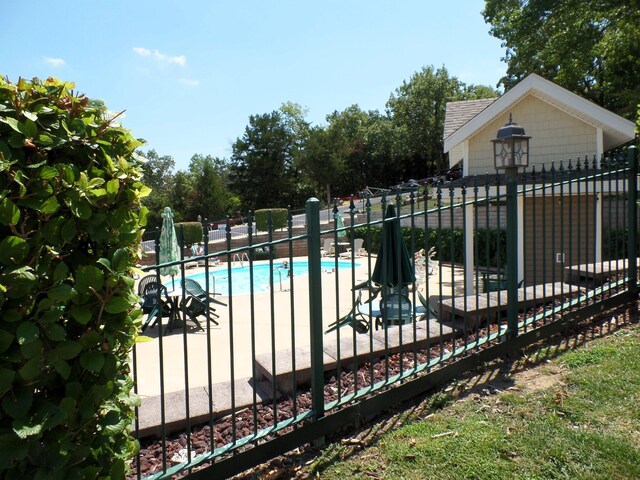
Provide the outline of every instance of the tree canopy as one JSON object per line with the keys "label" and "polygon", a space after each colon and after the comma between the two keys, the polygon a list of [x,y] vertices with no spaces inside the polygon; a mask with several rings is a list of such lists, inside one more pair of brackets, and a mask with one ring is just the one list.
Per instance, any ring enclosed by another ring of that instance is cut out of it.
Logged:
{"label": "tree canopy", "polygon": [[491,25],[490,33],[495,37],[502,40],[506,51],[503,59],[508,65],[506,76],[499,82],[508,90],[530,73],[536,73],[606,108],[630,119],[634,118],[640,100],[640,0],[566,0],[559,2],[551,0],[487,0],[483,14],[486,22]]}
{"label": "tree canopy", "polygon": [[[187,171],[173,172],[173,158],[160,156],[154,151],[149,152],[145,175],[154,191],[148,204],[150,210],[160,212],[164,206],[173,207],[176,220],[193,221],[199,215],[210,220],[220,219],[227,213],[245,212],[259,208],[302,207],[309,197],[316,196],[330,202],[332,198],[356,194],[366,186],[387,187],[412,178],[420,179],[447,167],[443,151],[443,134],[446,103],[450,101],[498,96],[498,92],[489,86],[466,85],[448,73],[444,66],[438,69],[431,66],[419,70],[391,94],[385,112],[363,110],[356,104],[326,115],[326,125],[312,125],[306,120],[307,110],[292,101],[269,113],[251,115],[243,135],[234,142],[230,160],[194,155]],[[152,227],[158,219],[152,213],[149,222]]]}

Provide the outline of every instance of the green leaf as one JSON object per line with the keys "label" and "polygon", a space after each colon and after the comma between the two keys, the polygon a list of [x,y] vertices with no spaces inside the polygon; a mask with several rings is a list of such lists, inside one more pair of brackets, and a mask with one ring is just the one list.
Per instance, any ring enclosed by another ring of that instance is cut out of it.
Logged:
{"label": "green leaf", "polygon": [[49,166],[45,166],[40,170],[39,175],[40,173],[40,178],[44,180],[49,180],[56,177],[58,175],[58,171],[56,168]]}
{"label": "green leaf", "polygon": [[13,433],[0,436],[0,465],[11,465],[14,461],[19,461],[25,458],[29,452],[29,446],[27,442],[23,442]]}
{"label": "green leaf", "polygon": [[85,307],[77,307],[69,311],[73,319],[80,324],[83,325],[87,324],[91,320],[92,316],[91,310]]}
{"label": "green leaf", "polygon": [[92,214],[91,208],[83,199],[73,202],[69,205],[70,211],[71,209],[72,214],[81,219],[85,220],[91,217],[91,212]]}
{"label": "green leaf", "polygon": [[7,265],[20,264],[25,259],[29,252],[29,246],[26,240],[16,236],[8,236],[0,242],[0,263]]}
{"label": "green leaf", "polygon": [[69,273],[69,269],[66,263],[62,261],[60,261],[55,268],[53,278],[55,282],[61,282],[68,279]]}
{"label": "green leaf", "polygon": [[29,111],[23,110],[22,113],[25,117],[33,122],[36,122],[38,118],[37,114],[34,113]]}
{"label": "green leaf", "polygon": [[15,337],[15,336],[5,330],[1,329],[0,330],[0,353],[5,352],[9,347],[12,343]]}
{"label": "green leaf", "polygon": [[108,301],[105,306],[105,311],[109,313],[114,314],[125,312],[130,309],[132,305],[130,301],[123,297],[117,296],[112,296]]}
{"label": "green leaf", "polygon": [[[26,266],[7,271],[4,275],[0,275],[0,283],[7,286],[6,298],[19,298],[29,293],[36,284],[37,280],[31,267]],[[4,319],[7,319],[5,315]]]}
{"label": "green leaf", "polygon": [[95,372],[99,372],[104,365],[104,354],[101,352],[93,350],[84,352],[80,356],[80,365],[84,368],[90,371]]}
{"label": "green leaf", "polygon": [[34,121],[28,119],[24,122],[19,122],[18,127],[25,137],[30,138],[36,137],[38,132],[38,128]]}
{"label": "green leaf", "polygon": [[129,256],[127,250],[123,248],[118,248],[115,252],[113,256],[111,264],[114,271],[119,272],[123,271],[130,265]]}
{"label": "green leaf", "polygon": [[50,215],[56,212],[60,207],[60,205],[56,197],[50,197],[43,202],[40,208],[41,213],[45,215]]}
{"label": "green leaf", "polygon": [[119,180],[116,179],[112,179],[107,182],[106,189],[109,195],[114,195],[118,192],[120,184]]}
{"label": "green leaf", "polygon": [[18,373],[23,380],[27,382],[33,381],[38,378],[41,374],[42,360],[40,356],[35,356],[27,361],[18,371]]}
{"label": "green leaf", "polygon": [[111,480],[125,480],[125,464],[122,459],[116,458],[118,459],[114,459],[111,467],[109,476]]}
{"label": "green leaf", "polygon": [[98,263],[102,265],[110,271],[111,271],[111,263],[108,259],[104,258],[101,258],[97,260],[97,264]]}
{"label": "green leaf", "polygon": [[105,181],[103,178],[98,177],[94,177],[88,182],[88,186],[91,188],[93,188],[104,185]]}
{"label": "green leaf", "polygon": [[7,197],[5,197],[0,200],[0,223],[7,225],[15,225],[19,222],[20,216],[20,211],[16,204]]}
{"label": "green leaf", "polygon": [[78,292],[82,294],[86,293],[90,293],[89,287],[93,287],[97,291],[101,290],[104,284],[104,276],[101,270],[94,266],[90,265],[81,265],[78,269],[76,275],[76,288]]}
{"label": "green leaf", "polygon": [[63,283],[51,288],[48,292],[48,297],[52,299],[57,301],[64,302],[69,301],[71,298],[73,293],[73,289],[71,285]]}
{"label": "green leaf", "polygon": [[29,424],[20,419],[13,420],[13,430],[20,439],[24,440],[30,436],[41,434],[43,424]]}
{"label": "green leaf", "polygon": [[45,133],[40,132],[37,138],[37,139],[36,143],[45,147],[48,147],[53,145],[55,141],[53,137]]}
{"label": "green leaf", "polygon": [[5,395],[2,399],[2,408],[7,414],[13,418],[17,418],[24,417],[31,408],[33,401],[33,394],[29,388],[28,388],[18,386],[13,388],[11,395]]}
{"label": "green leaf", "polygon": [[15,377],[15,372],[11,370],[4,368],[0,367],[0,396],[4,395],[4,394],[10,387]]}
{"label": "green leaf", "polygon": [[4,123],[8,125],[17,132],[21,133],[19,126],[19,123],[17,119],[9,117],[0,117],[0,122]]}
{"label": "green leaf", "polygon": [[71,373],[71,368],[68,363],[64,360],[60,359],[55,359],[51,361],[53,367],[60,376],[65,379],[68,379]]}
{"label": "green leaf", "polygon": [[66,332],[65,328],[61,325],[57,323],[54,323],[47,326],[45,330],[45,335],[46,333],[47,338],[56,342],[62,342],[66,337]]}
{"label": "green leaf", "polygon": [[76,234],[76,224],[74,219],[71,218],[65,222],[62,226],[61,231],[61,235],[63,242],[71,242],[75,238]]}
{"label": "green leaf", "polygon": [[32,342],[38,338],[40,333],[38,326],[31,322],[24,322],[17,326],[16,334],[18,342],[21,345],[27,344]]}
{"label": "green leaf", "polygon": [[82,350],[82,346],[78,342],[71,340],[67,340],[62,342],[53,350],[53,354],[61,359],[65,360],[69,360],[74,358],[78,356]]}

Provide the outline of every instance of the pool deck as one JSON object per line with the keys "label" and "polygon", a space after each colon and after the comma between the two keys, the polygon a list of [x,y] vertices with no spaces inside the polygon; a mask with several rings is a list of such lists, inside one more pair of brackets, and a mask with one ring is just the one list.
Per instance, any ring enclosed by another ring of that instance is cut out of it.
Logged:
{"label": "pool deck", "polygon": [[[137,390],[143,402],[139,417],[142,429],[151,432],[161,423],[161,393],[164,393],[165,422],[180,425],[185,416],[187,395],[190,400],[190,416],[209,415],[209,385],[216,417],[240,406],[239,395],[252,401],[254,392],[258,401],[271,398],[275,390],[267,368],[261,368],[257,359],[263,359],[262,365],[271,363],[267,359],[277,356],[278,371],[296,355],[298,366],[308,363],[310,341],[308,275],[293,277],[293,293],[284,285],[281,291],[278,284],[275,291],[254,294],[253,303],[250,295],[218,296],[214,297],[228,304],[217,309],[219,325],[202,322],[206,331],[199,330],[190,322],[167,333],[155,327],[145,330],[146,341],[137,344],[135,355]],[[323,331],[327,330],[330,324],[350,311],[355,301],[350,286],[369,279],[368,258],[360,257],[356,269],[322,270]],[[443,266],[437,274],[428,277],[430,292],[451,297],[453,284],[461,287],[461,270]],[[349,361],[348,348],[344,347],[346,339],[352,337],[353,330],[347,327],[340,330],[343,362]],[[324,335],[325,350],[336,344],[338,332],[334,332]],[[440,333],[449,334],[438,323],[428,335],[423,325],[419,331],[434,338]],[[205,271],[200,267],[186,270],[187,276]],[[431,302],[434,306],[439,296],[431,295]],[[331,358],[327,363],[336,366],[336,358]],[[409,335],[405,333],[403,343],[408,344]],[[280,391],[287,391],[286,387],[279,385]],[[463,292],[456,288],[456,296]],[[371,269],[376,261],[371,258]],[[232,387],[236,399],[231,397]],[[443,279],[441,291],[439,278]],[[426,284],[421,291],[426,294]]]}

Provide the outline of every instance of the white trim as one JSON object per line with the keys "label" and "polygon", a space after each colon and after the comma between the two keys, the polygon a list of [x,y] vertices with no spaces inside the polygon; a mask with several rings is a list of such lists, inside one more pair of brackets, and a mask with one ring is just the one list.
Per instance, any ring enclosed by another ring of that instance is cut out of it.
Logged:
{"label": "white trim", "polygon": [[595,232],[595,262],[599,264],[602,260],[602,195],[596,194],[595,217],[595,226],[594,224]]}
{"label": "white trim", "polygon": [[507,111],[527,94],[532,93],[540,98],[580,119],[597,127],[605,129],[609,132],[621,138],[627,138],[619,143],[633,139],[635,135],[634,128],[634,123],[607,110],[535,74],[531,74],[492,103],[444,140],[444,153],[448,152],[457,145],[467,140],[478,132],[494,119]]}
{"label": "white trim", "polygon": [[468,176],[469,174],[469,142],[470,141],[466,140],[463,143],[463,160],[462,164],[463,170],[463,175]]}
{"label": "white trim", "polygon": [[604,153],[604,144],[603,129],[599,127],[596,127],[596,158],[597,168],[600,168],[601,159]]}
{"label": "white trim", "polygon": [[518,242],[517,249],[518,253],[517,272],[517,279],[518,283],[524,280],[524,241],[524,196],[518,194],[517,201],[517,219]]}
{"label": "white trim", "polygon": [[475,292],[475,274],[474,267],[475,263],[474,254],[474,237],[475,233],[474,228],[474,204],[468,204],[464,205],[465,211],[464,240],[466,260],[465,267],[465,296],[473,295]]}

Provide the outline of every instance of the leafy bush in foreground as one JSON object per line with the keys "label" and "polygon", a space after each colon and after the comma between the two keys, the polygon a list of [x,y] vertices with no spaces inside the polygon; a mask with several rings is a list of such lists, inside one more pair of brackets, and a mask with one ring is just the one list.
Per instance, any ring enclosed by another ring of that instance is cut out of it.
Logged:
{"label": "leafy bush in foreground", "polygon": [[146,214],[139,201],[149,191],[140,183],[140,161],[133,151],[141,144],[111,118],[103,104],[72,92],[73,85],[55,79],[24,81],[13,84],[0,77],[0,477],[9,479],[60,478],[124,478],[126,461],[135,452],[136,444],[129,434],[137,397],[133,394],[128,355],[136,337],[140,311],[134,307],[136,300],[131,269],[139,259],[140,226]]}

